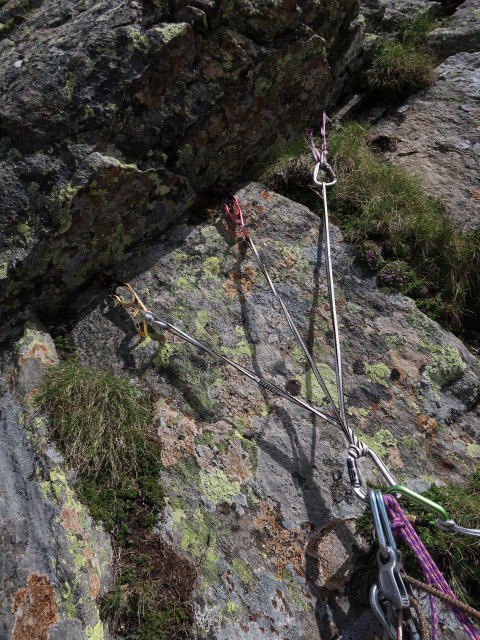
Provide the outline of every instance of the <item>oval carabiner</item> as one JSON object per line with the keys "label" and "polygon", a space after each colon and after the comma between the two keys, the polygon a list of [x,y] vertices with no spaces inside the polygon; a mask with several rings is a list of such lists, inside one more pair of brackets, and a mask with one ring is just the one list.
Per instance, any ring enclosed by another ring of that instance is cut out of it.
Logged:
{"label": "oval carabiner", "polygon": [[[347,465],[350,482],[353,491],[356,496],[365,503],[369,504],[369,500],[366,493],[362,488],[362,481],[358,466],[356,457],[350,454],[347,459]],[[361,442],[366,448],[364,453],[356,454],[362,456],[368,454],[372,461],[385,479],[387,486],[390,487],[395,479],[386,466],[375,451]],[[352,449],[360,450],[355,446],[353,446]]]}
{"label": "oval carabiner", "polygon": [[[324,187],[332,186],[337,183],[337,178],[331,166],[327,163],[322,166],[322,163],[318,162],[315,167],[313,176],[313,180],[316,185],[321,186],[326,186]],[[318,179],[318,177],[320,170],[324,170],[329,181],[327,182]]]}

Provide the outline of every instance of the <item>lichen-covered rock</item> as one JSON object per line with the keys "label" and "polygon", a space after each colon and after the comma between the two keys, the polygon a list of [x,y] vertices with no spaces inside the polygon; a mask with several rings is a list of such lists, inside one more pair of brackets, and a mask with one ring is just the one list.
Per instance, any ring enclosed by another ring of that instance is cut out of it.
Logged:
{"label": "lichen-covered rock", "polygon": [[435,53],[443,57],[447,57],[460,52],[473,52],[480,51],[480,0],[465,0],[447,20],[444,25],[432,31],[428,36],[428,43]]}
{"label": "lichen-covered rock", "polygon": [[[8,379],[11,389],[0,398],[0,425],[2,445],[0,452],[0,564],[0,637],[15,640],[102,640],[109,637],[100,620],[97,599],[110,585],[112,552],[109,539],[99,526],[95,526],[85,507],[79,503],[71,486],[71,473],[64,469],[61,457],[46,439],[46,423],[27,402],[40,383],[44,369],[59,361],[50,336],[30,322],[17,346],[13,367]],[[3,377],[12,368],[7,366],[2,373]]]}
{"label": "lichen-covered rock", "polygon": [[442,3],[429,0],[390,0],[385,3],[386,7],[382,22],[382,28],[387,31],[395,31],[400,27],[401,23],[410,20],[414,15],[422,13],[429,13],[434,16],[438,16],[442,10]]}
{"label": "lichen-covered rock", "polygon": [[[362,538],[355,532],[355,521],[365,507],[353,497],[345,470],[346,446],[341,432],[265,391],[229,367],[168,335],[140,339],[124,309],[102,301],[97,292],[86,293],[77,303],[83,308],[72,333],[84,364],[120,370],[151,385],[158,395],[156,424],[162,443],[163,479],[170,502],[158,527],[163,537],[195,559],[201,580],[194,599],[197,637],[217,640],[280,637],[295,640],[331,639],[336,632],[351,640],[372,639],[375,627],[371,615],[347,596],[346,587]],[[400,481],[410,484],[462,481],[478,463],[480,371],[478,362],[457,339],[420,313],[410,298],[378,292],[374,277],[353,264],[353,255],[334,228],[332,248],[342,340],[348,416],[357,433],[377,451]],[[313,379],[281,313],[244,242],[219,209],[204,224],[177,227],[167,239],[120,264],[117,277],[130,281],[148,307],[191,333],[211,347],[320,406],[325,396]],[[333,394],[334,365],[323,257],[320,245],[321,222],[312,212],[254,183],[236,193],[252,234],[278,288],[307,341]],[[360,463],[366,479],[376,484],[381,480],[367,462]]]}
{"label": "lichen-covered rock", "polygon": [[437,78],[433,85],[410,97],[393,115],[381,120],[375,128],[377,134],[391,137],[394,149],[384,154],[388,159],[412,172],[420,177],[429,193],[442,199],[449,214],[460,229],[471,230],[480,226],[480,132],[478,124],[480,89],[480,53],[459,53],[449,58],[437,68]]}
{"label": "lichen-covered rock", "polygon": [[177,3],[143,0],[60,2],[53,0],[12,0],[3,8],[0,46],[2,138],[0,144],[1,209],[0,299],[5,315],[17,312],[26,304],[44,309],[69,301],[80,286],[114,263],[129,247],[150,241],[194,202],[222,181],[236,179],[241,168],[265,154],[273,144],[315,122],[332,91],[332,73],[327,58],[330,53],[337,61],[355,33],[348,30],[358,8],[355,0],[332,3],[325,0],[268,0],[253,3],[247,0],[199,0]]}

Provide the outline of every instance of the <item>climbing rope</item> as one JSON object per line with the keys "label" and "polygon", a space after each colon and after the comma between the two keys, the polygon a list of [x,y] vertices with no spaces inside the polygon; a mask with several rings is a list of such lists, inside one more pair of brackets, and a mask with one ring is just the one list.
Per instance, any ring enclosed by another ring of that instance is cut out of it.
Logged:
{"label": "climbing rope", "polygon": [[[411,605],[415,612],[418,624],[418,631],[420,635],[420,640],[427,640],[430,636],[430,629],[423,607],[417,598],[411,593],[409,595]],[[412,630],[410,623],[413,624],[412,620],[406,620],[407,624],[410,628],[412,632],[416,631],[415,626]],[[403,574],[404,581],[407,581],[405,574]]]}
{"label": "climbing rope", "polygon": [[[452,607],[464,612],[471,617],[479,621],[480,621],[480,611],[477,610],[469,605],[462,602],[455,597],[449,595],[432,586],[403,573],[402,577],[404,581],[432,596],[436,597]],[[412,596],[410,596],[411,600]]]}
{"label": "climbing rope", "polygon": [[[453,612],[469,637],[475,640],[480,640],[480,633],[475,629],[467,615],[456,605],[458,600],[426,549],[395,497],[391,495],[384,495],[383,499],[387,510],[393,532],[403,538],[412,551],[419,562],[428,585],[432,585],[441,592],[453,600],[455,604],[449,603]],[[438,617],[436,604],[432,594],[430,597],[432,620],[432,640],[438,640]]]}

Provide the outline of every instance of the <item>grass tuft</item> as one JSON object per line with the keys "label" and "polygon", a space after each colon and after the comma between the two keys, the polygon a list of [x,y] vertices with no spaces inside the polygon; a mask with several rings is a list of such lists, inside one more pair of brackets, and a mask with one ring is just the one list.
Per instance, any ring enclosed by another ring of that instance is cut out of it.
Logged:
{"label": "grass tuft", "polygon": [[114,486],[126,468],[133,477],[137,477],[139,469],[139,460],[145,456],[149,446],[149,438],[153,418],[150,397],[137,387],[106,372],[93,370],[80,365],[77,360],[70,360],[48,370],[45,380],[37,399],[40,405],[51,417],[51,434],[59,443],[68,464],[80,473],[95,477],[101,475],[108,486]]}
{"label": "grass tuft", "polygon": [[378,47],[374,53],[371,64],[366,73],[366,78],[369,88],[375,91],[390,94],[396,98],[413,92],[429,84],[432,80],[435,60],[425,48],[425,38],[434,25],[434,20],[428,12],[421,12],[411,19],[402,22],[399,33],[396,39],[383,41]]}
{"label": "grass tuft", "polygon": [[[385,274],[397,273],[398,277],[379,279],[382,284],[389,284],[418,299],[426,312],[432,310],[437,318],[441,312],[443,320],[459,331],[467,325],[473,325],[480,311],[477,293],[480,286],[480,230],[466,235],[457,230],[446,215],[441,202],[427,195],[420,180],[403,169],[386,162],[371,150],[368,143],[369,128],[356,122],[348,122],[330,136],[330,148],[339,180],[331,192],[332,210],[347,239],[359,248],[359,255],[367,245],[369,252],[363,259],[374,254],[376,262]],[[380,258],[385,260],[397,263],[387,268]]]}
{"label": "grass tuft", "polygon": [[398,40],[404,44],[420,46],[424,45],[426,38],[429,33],[435,26],[435,19],[429,11],[420,11],[410,19],[405,20],[400,24],[400,28],[398,36]]}
{"label": "grass tuft", "polygon": [[48,370],[36,401],[51,419],[51,434],[58,442],[68,463],[77,471],[77,494],[87,505],[93,518],[101,522],[113,537],[116,554],[119,558],[115,588],[104,597],[101,609],[103,618],[107,620],[113,633],[136,640],[186,640],[191,637],[192,614],[189,600],[196,578],[196,569],[186,558],[178,556],[159,536],[151,532],[164,505],[163,490],[160,481],[160,448],[158,440],[152,436],[153,413],[152,400],[149,393],[128,381],[119,379],[107,372],[94,370],[81,366],[78,360],[71,357],[61,364]]}
{"label": "grass tuft", "polygon": [[365,74],[369,88],[375,91],[390,94],[396,98],[414,92],[432,82],[434,65],[433,58],[427,53],[422,51],[411,45],[407,45],[397,41],[384,41],[375,52],[370,67]]}

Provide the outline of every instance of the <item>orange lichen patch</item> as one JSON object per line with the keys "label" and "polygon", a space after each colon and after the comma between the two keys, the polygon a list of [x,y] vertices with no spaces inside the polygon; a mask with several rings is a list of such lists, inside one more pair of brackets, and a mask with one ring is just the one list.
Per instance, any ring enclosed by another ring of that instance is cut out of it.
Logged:
{"label": "orange lichen patch", "polygon": [[232,296],[236,295],[237,292],[235,284],[232,280],[227,280],[223,285],[223,287],[228,297],[232,297]]}
{"label": "orange lichen patch", "polygon": [[260,196],[264,199],[268,200],[272,198],[272,194],[264,191],[260,193]]}
{"label": "orange lichen patch", "polygon": [[91,573],[89,582],[90,584],[90,589],[89,593],[92,598],[96,598],[99,594],[100,590],[100,580],[97,574],[92,574]]}
{"label": "orange lichen patch", "polygon": [[[245,388],[244,378],[238,373],[226,367],[221,367],[221,374],[224,384],[212,390],[215,402],[222,406],[226,415],[235,415],[236,419],[241,419],[247,430],[251,429],[253,419],[261,414],[265,401],[259,388],[253,382],[251,386]],[[223,432],[223,428],[219,439],[214,441],[217,443],[224,441]]]}
{"label": "orange lichen patch", "polygon": [[260,506],[260,515],[254,519],[254,523],[257,529],[257,533],[262,543],[262,547],[271,558],[277,569],[277,574],[280,578],[288,564],[292,564],[299,575],[303,573],[304,558],[303,549],[303,536],[299,529],[296,528],[292,531],[283,528],[277,520],[275,513],[267,502],[262,502]]}
{"label": "orange lichen patch", "polygon": [[242,448],[240,439],[236,437],[230,444],[226,454],[222,457],[222,461],[226,474],[230,479],[243,480],[248,480],[251,476],[251,465],[248,455]]}
{"label": "orange lichen patch", "polygon": [[184,454],[189,455],[193,455],[195,450],[195,436],[201,432],[201,430],[194,421],[187,417],[183,416],[173,409],[163,404],[156,414],[156,423],[158,426],[158,434],[162,442],[161,457],[162,464],[167,467],[177,463]]}
{"label": "orange lichen patch", "polygon": [[50,357],[47,354],[47,349],[45,345],[39,343],[35,343],[30,349],[18,357],[18,365],[22,364],[26,360],[34,358],[39,359],[43,363],[47,365],[52,365],[54,364]]}
{"label": "orange lichen patch", "polygon": [[250,265],[246,265],[243,270],[243,274],[237,271],[230,273],[230,279],[225,282],[223,286],[226,292],[229,297],[233,296],[241,291],[244,295],[250,291],[254,287],[255,271]]}
{"label": "orange lichen patch", "polygon": [[334,519],[308,541],[306,549],[308,555],[319,559],[319,579],[322,585],[331,591],[343,588],[349,578],[352,567],[352,551],[356,543],[355,531],[356,527],[356,519],[344,520]]}
{"label": "orange lichen patch", "polygon": [[48,630],[58,619],[54,591],[46,576],[39,576],[35,574],[30,574],[25,587],[20,589],[15,593],[12,605],[12,612],[15,617],[11,640],[48,640]]}
{"label": "orange lichen patch", "polygon": [[38,394],[40,390],[39,388],[36,388],[31,391],[31,392],[24,396],[23,400],[22,398],[22,403],[28,403],[30,399],[31,399],[36,395]]}
{"label": "orange lichen patch", "polygon": [[65,529],[69,530],[75,533],[80,533],[82,530],[82,526],[79,520],[77,511],[74,507],[72,508],[65,508],[62,510],[60,515],[62,523]]}
{"label": "orange lichen patch", "polygon": [[401,355],[396,351],[390,351],[390,358],[394,366],[398,371],[400,375],[398,379],[399,383],[408,382],[411,384],[416,383],[420,377],[418,363],[415,356],[418,357],[418,353],[411,349],[406,350],[406,348],[402,348],[403,355]]}
{"label": "orange lichen patch", "polygon": [[476,201],[480,201],[480,191],[475,190],[471,192],[472,198]]}
{"label": "orange lichen patch", "polygon": [[438,429],[438,424],[436,420],[432,417],[427,415],[421,415],[417,417],[417,423],[419,427],[425,431],[429,437],[429,441],[426,441],[426,446],[427,454],[430,449],[431,445],[435,442]]}
{"label": "orange lichen patch", "polygon": [[278,262],[278,265],[287,268],[291,268],[295,263],[296,259],[293,255],[289,253],[285,253],[283,257],[283,259]]}

